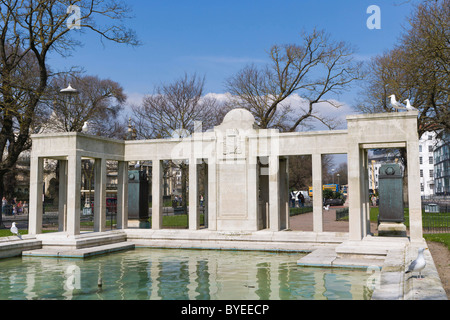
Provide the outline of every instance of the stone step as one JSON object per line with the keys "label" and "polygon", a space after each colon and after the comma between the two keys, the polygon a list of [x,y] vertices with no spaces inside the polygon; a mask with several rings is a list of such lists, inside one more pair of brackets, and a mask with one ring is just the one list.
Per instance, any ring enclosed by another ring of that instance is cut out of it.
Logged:
{"label": "stone step", "polygon": [[340,258],[348,257],[356,257],[359,255],[369,256],[374,259],[385,257],[389,251],[394,250],[403,250],[408,243],[408,238],[402,239],[398,238],[394,239],[387,237],[386,238],[380,237],[369,237],[361,241],[346,241],[336,247],[336,253]]}
{"label": "stone step", "polygon": [[42,248],[45,249],[61,249],[59,250],[80,249],[87,248],[123,242],[127,241],[127,237],[124,232],[108,231],[109,232],[91,233],[85,233],[80,235],[74,236],[69,236],[64,233],[58,233],[38,235],[37,238],[42,241]]}
{"label": "stone step", "polygon": [[43,249],[24,251],[22,254],[23,257],[44,257],[67,258],[83,258],[115,252],[127,250],[131,250],[135,248],[134,244],[127,242],[122,242],[120,243],[116,243],[86,248],[80,249],[73,249],[63,250],[52,248],[41,248]]}
{"label": "stone step", "polygon": [[41,248],[41,241],[34,239],[26,239],[22,240],[13,238],[15,239],[9,239],[9,241],[0,241],[0,258],[8,258],[13,257],[20,256],[24,250],[28,250],[39,249]]}

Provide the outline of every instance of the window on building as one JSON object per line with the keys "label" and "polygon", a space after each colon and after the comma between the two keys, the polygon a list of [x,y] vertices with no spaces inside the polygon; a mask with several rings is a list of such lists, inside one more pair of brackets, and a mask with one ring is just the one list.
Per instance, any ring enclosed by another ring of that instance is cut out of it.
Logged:
{"label": "window on building", "polygon": [[434,160],[432,156],[430,157],[429,158],[429,164],[433,164],[434,163],[433,159]]}
{"label": "window on building", "polygon": [[421,157],[419,158],[420,164],[423,164],[423,158]]}
{"label": "window on building", "polygon": [[424,184],[421,184],[421,191],[424,192]]}
{"label": "window on building", "polygon": [[422,152],[422,145],[419,145],[419,152]]}
{"label": "window on building", "polygon": [[429,174],[430,178],[434,178],[434,171],[432,168],[430,171],[429,169]]}
{"label": "window on building", "polygon": [[431,144],[429,147],[428,145],[428,150],[429,152],[433,152],[433,147]]}
{"label": "window on building", "polygon": [[420,177],[423,177],[423,169],[420,169]]}

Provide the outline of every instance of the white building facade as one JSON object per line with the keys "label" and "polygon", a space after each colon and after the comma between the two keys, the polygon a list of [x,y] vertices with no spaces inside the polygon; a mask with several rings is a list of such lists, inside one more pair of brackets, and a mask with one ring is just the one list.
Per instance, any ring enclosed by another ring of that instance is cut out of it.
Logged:
{"label": "white building facade", "polygon": [[419,141],[419,154],[420,172],[421,194],[423,196],[431,196],[435,194],[435,182],[434,177],[435,171],[434,150],[438,143],[437,138],[437,134],[434,132],[425,132],[422,136]]}

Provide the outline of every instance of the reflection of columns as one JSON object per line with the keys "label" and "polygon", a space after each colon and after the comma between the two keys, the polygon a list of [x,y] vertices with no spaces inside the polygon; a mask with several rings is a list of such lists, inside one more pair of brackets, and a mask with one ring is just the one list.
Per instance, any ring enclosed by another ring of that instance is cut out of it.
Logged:
{"label": "reflection of columns", "polygon": [[32,156],[30,166],[30,192],[29,215],[29,234],[40,234],[42,231],[42,225],[43,203],[43,158],[37,157]]}
{"label": "reflection of columns", "polygon": [[325,296],[325,294],[327,290],[325,286],[325,279],[326,273],[318,272],[313,271],[314,283],[313,288],[314,286],[314,294],[313,299],[316,300],[324,300]]}
{"label": "reflection of columns", "polygon": [[163,206],[162,200],[163,186],[162,181],[163,173],[162,162],[158,159],[154,159],[152,162],[152,229],[157,230],[162,229],[162,210]]}
{"label": "reflection of columns", "polygon": [[68,194],[67,201],[67,231],[69,235],[80,235],[80,208],[81,176],[81,157],[78,155],[69,155],[68,158],[68,175],[67,179],[68,183],[67,194]]}
{"label": "reflection of columns", "polygon": [[218,273],[218,265],[217,258],[212,259],[211,256],[210,257],[207,261],[207,265],[209,273],[209,292],[210,298],[211,300],[215,300],[220,299],[220,290],[221,290],[218,285],[219,284]]}
{"label": "reflection of columns", "polygon": [[107,174],[106,159],[101,159],[95,159],[94,166],[94,171],[95,177],[94,179],[95,183],[94,190],[95,190],[94,197],[94,232],[102,232],[106,230],[106,184]]}
{"label": "reflection of columns", "polygon": [[208,209],[208,229],[213,231],[217,230],[217,166],[215,158],[209,158],[208,161],[208,199],[207,197],[208,205],[207,203]]}
{"label": "reflection of columns", "polygon": [[322,154],[312,154],[312,171],[313,193],[313,232],[323,232],[323,194],[322,171]]}
{"label": "reflection of columns", "polygon": [[189,300],[196,300],[197,295],[199,294],[196,290],[198,286],[198,284],[196,280],[198,276],[197,275],[197,260],[195,256],[190,256],[189,255],[187,265],[188,263],[188,274],[189,280],[188,278],[189,283],[187,284],[187,288]]}
{"label": "reflection of columns", "polygon": [[122,161],[118,161],[118,177],[117,200],[117,229],[126,229],[128,226],[128,162]]}
{"label": "reflection of columns", "polygon": [[35,291],[35,284],[36,268],[35,266],[31,266],[27,268],[26,279],[26,285],[23,291],[27,300],[33,300],[37,298],[38,298],[37,294]]}
{"label": "reflection of columns", "polygon": [[59,200],[58,213],[59,211],[58,218],[58,231],[62,232],[67,230],[67,160],[59,160]]}
{"label": "reflection of columns", "polygon": [[200,225],[199,203],[198,194],[198,176],[199,166],[197,163],[197,159],[191,158],[189,161],[189,209],[188,220],[189,218],[188,224],[190,230],[198,230]]}
{"label": "reflection of columns", "polygon": [[150,300],[161,300],[161,298],[159,295],[158,291],[160,284],[161,262],[159,262],[155,255],[151,260],[150,270],[151,288]]}
{"label": "reflection of columns", "polygon": [[268,274],[269,288],[269,293],[270,295],[269,300],[276,300],[280,299],[280,284],[279,273],[278,266],[279,268],[279,263],[275,261],[273,261],[268,264],[269,276]]}
{"label": "reflection of columns", "polygon": [[420,177],[419,148],[419,142],[417,138],[407,143],[407,161],[408,165],[407,169],[408,177],[408,201],[409,205],[410,233],[411,241],[421,241],[423,237],[422,220],[421,200]]}
{"label": "reflection of columns", "polygon": [[280,201],[279,178],[280,174],[279,169],[279,156],[269,156],[269,213],[270,231],[280,231]]}

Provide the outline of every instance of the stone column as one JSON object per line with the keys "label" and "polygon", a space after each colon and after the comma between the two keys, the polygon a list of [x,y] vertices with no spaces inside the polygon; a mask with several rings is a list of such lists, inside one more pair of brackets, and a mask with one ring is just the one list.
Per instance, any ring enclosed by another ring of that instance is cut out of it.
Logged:
{"label": "stone column", "polygon": [[163,201],[162,197],[163,193],[163,186],[162,182],[163,174],[162,162],[158,159],[153,159],[152,162],[152,229],[157,230],[162,229],[162,215]]}
{"label": "stone column", "polygon": [[368,150],[362,148],[362,162],[361,167],[362,171],[361,176],[361,181],[362,207],[362,237],[366,237],[370,232],[370,213],[369,190],[369,167]]}
{"label": "stone column", "polygon": [[117,229],[124,229],[128,228],[128,162],[124,161],[118,161],[118,177],[117,200]]}
{"label": "stone column", "polygon": [[32,156],[30,166],[30,191],[29,214],[29,233],[34,235],[42,233],[42,226],[43,204],[43,158]]}
{"label": "stone column", "polygon": [[312,171],[313,193],[313,232],[323,232],[323,193],[322,170],[322,154],[312,154]]}
{"label": "stone column", "polygon": [[94,232],[104,232],[106,229],[106,186],[107,174],[106,159],[100,158],[102,159],[95,159],[94,166],[94,172],[95,176],[94,178],[95,182],[94,189],[95,190],[94,197]]}
{"label": "stone column", "polygon": [[288,162],[288,158],[281,158],[279,163],[279,167],[280,177],[279,175],[280,183],[279,191],[280,193],[280,230],[289,229],[289,188],[289,174],[288,169],[289,165]]}
{"label": "stone column", "polygon": [[67,230],[67,160],[59,160],[59,189],[58,220],[58,232],[62,232]]}
{"label": "stone column", "polygon": [[209,179],[208,169],[208,165],[205,163],[203,163],[204,169],[204,179],[203,183],[204,196],[203,194],[204,199],[203,203],[204,217],[204,224],[205,228],[209,228],[209,183],[208,179]]}
{"label": "stone column", "polygon": [[408,168],[407,166],[408,180],[408,198],[409,208],[410,230],[410,238],[412,242],[419,242],[423,240],[422,215],[421,201],[420,178],[419,146],[419,141],[415,139],[407,143],[407,160]]}
{"label": "stone column", "polygon": [[259,177],[257,157],[252,155],[251,158],[249,156],[247,167],[247,190],[248,200],[247,204],[248,220],[254,222],[252,229],[256,231],[260,228],[258,228],[258,192],[259,182],[258,175]]}
{"label": "stone column", "polygon": [[269,156],[269,222],[270,224],[269,229],[272,231],[280,231],[281,226],[280,223],[280,195],[279,184],[280,178],[279,157],[277,156]]}
{"label": "stone column", "polygon": [[353,143],[349,143],[348,160],[349,167],[348,168],[349,208],[349,240],[362,240],[363,236],[362,227],[363,224],[361,212],[362,207],[361,202],[362,195],[361,190],[361,174],[362,170],[361,168],[363,160],[361,151],[358,144]]}
{"label": "stone column", "polygon": [[188,225],[189,223],[189,230],[198,230],[200,225],[199,205],[198,186],[198,175],[199,167],[197,163],[197,159],[191,158],[189,161],[189,217],[188,215],[189,220]]}
{"label": "stone column", "polygon": [[208,229],[213,231],[217,230],[217,164],[215,158],[208,158],[208,170],[207,168],[208,176],[208,199],[207,197],[208,205]]}
{"label": "stone column", "polygon": [[68,155],[68,176],[67,178],[68,182],[67,195],[68,193],[67,206],[67,233],[72,236],[79,235],[80,233],[80,203],[81,199],[80,195],[81,191],[81,156],[74,154],[76,155]]}

